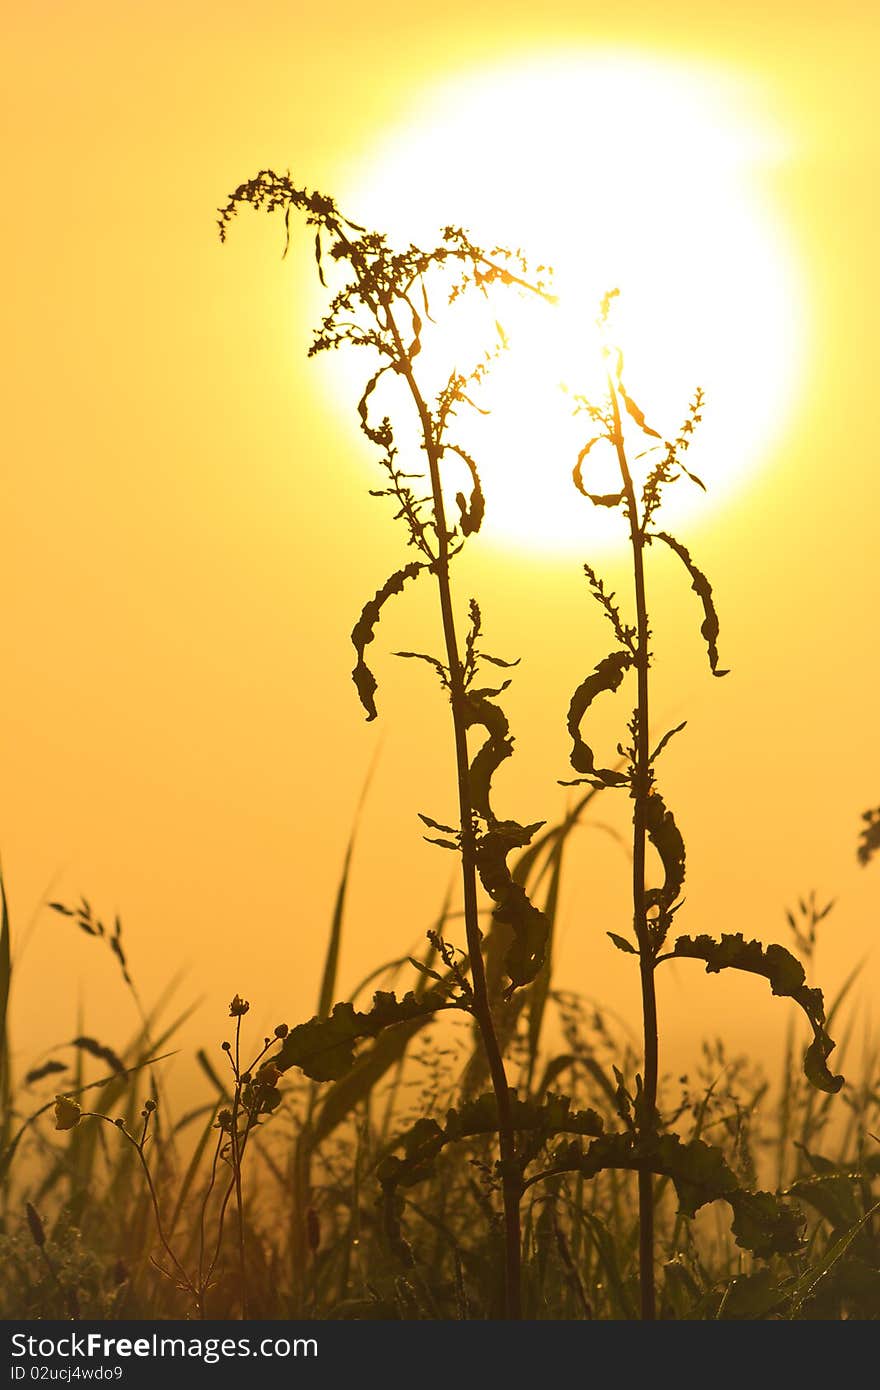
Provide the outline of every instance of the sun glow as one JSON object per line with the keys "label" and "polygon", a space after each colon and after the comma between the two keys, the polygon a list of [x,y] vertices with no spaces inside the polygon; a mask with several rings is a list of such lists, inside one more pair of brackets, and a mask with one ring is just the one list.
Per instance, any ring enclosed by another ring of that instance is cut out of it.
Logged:
{"label": "sun glow", "polygon": [[[479,333],[472,310],[440,315],[451,327],[430,330],[438,350],[463,370],[493,338],[496,316],[511,344],[477,394],[490,415],[461,420],[460,439],[478,456],[487,502],[486,538],[502,545],[563,552],[620,534],[620,519],[595,510],[572,490],[571,471],[588,423],[573,416],[570,394],[595,390],[597,307],[605,291],[619,287],[612,334],[626,352],[626,386],[664,437],[675,436],[697,385],[706,391],[704,423],[688,460],[709,486],[710,500],[681,484],[670,496],[670,520],[697,504],[705,510],[746,479],[779,440],[794,402],[804,354],[805,316],[795,261],[767,194],[768,177],[788,156],[785,141],[770,121],[756,116],[754,97],[732,78],[653,60],[600,53],[578,57],[549,58],[446,84],[430,94],[350,181],[339,203],[354,216],[396,238],[433,243],[439,226],[463,223],[482,244],[522,247],[531,262],[553,265],[556,306],[509,294],[493,301]],[[363,362],[348,362],[353,379]]]}

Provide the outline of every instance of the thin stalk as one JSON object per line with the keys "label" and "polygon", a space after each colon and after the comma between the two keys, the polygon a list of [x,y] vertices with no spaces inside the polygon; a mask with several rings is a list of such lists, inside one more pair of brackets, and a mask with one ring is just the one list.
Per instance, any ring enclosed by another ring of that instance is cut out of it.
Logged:
{"label": "thin stalk", "polygon": [[244,1236],[244,1219],[241,1172],[242,1151],[239,1145],[237,1118],[240,1100],[240,1049],[241,1015],[236,1017],[235,1058],[236,1089],[234,1096],[230,1135],[231,1139],[231,1157],[233,1166],[236,1202],[241,1313],[243,1321],[247,1319],[247,1287]]}
{"label": "thin stalk", "polygon": [[[637,702],[635,737],[632,892],[634,931],[639,947],[644,1046],[643,1106],[639,1123],[642,1134],[655,1132],[658,1079],[658,1030],[655,980],[656,953],[647,921],[645,882],[647,803],[651,788],[649,729],[649,633],[644,568],[644,536],[622,434],[618,395],[609,375],[609,389],[614,421],[614,441],[626,500],[632,552],[637,623],[636,640]],[[654,1265],[654,1187],[652,1173],[639,1172],[639,1240],[641,1319],[652,1320],[656,1317]]]}
{"label": "thin stalk", "polygon": [[449,539],[440,476],[440,453],[434,435],[432,417],[418,385],[388,301],[383,304],[404,376],[419,416],[429,470],[438,552],[432,567],[437,581],[450,687],[460,817],[462,881],[466,936],[473,988],[473,1012],[479,1028],[498,1109],[500,1154],[504,1210],[506,1315],[513,1320],[521,1319],[521,1236],[520,1203],[523,1186],[518,1172],[509,1086],[492,1011],[482,951],[476,880],[476,841],[470,781],[464,672],[459,654],[451,592],[449,568]]}

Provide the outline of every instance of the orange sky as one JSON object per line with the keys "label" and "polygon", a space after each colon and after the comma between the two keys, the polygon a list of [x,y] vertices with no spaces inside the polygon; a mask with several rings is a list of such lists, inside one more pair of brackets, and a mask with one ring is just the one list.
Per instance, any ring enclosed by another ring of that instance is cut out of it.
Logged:
{"label": "orange sky", "polygon": [[[194,3],[22,7],[6,21],[4,256],[8,321],[3,350],[6,450],[0,578],[5,605],[0,765],[0,844],[18,948],[12,1039],[21,1064],[75,1032],[79,1004],[92,1031],[119,1046],[133,1020],[109,959],[39,903],[86,893],[100,913],[122,912],[133,969],[148,999],[181,967],[180,1001],[205,1000],[185,1036],[189,1044],[222,1036],[226,1002],[237,989],[252,999],[258,1025],[313,1012],[337,872],[361,784],[379,741],[383,744],[355,865],[341,983],[351,985],[371,964],[415,948],[441,899],[451,861],[421,842],[416,810],[443,816],[452,804],[446,708],[424,675],[387,657],[436,621],[428,590],[395,608],[374,647],[384,717],[367,728],[351,685],[349,632],[362,603],[400,560],[401,537],[365,489],[376,484],[327,384],[333,365],[304,361],[316,298],[310,254],[281,263],[277,226],[242,220],[225,250],[216,243],[213,211],[237,182],[270,165],[341,196],[437,82],[599,48],[743,75],[793,138],[791,154],[773,168],[764,196],[796,261],[809,331],[796,416],[748,482],[681,528],[716,587],[727,681],[709,680],[690,588],[669,564],[656,565],[657,709],[691,722],[666,759],[662,783],[687,838],[689,874],[682,929],[784,938],[783,907],[811,888],[840,900],[819,954],[819,982],[831,991],[864,954],[866,1000],[880,979],[875,947],[880,868],[855,865],[860,811],[880,800],[877,706],[876,422],[877,29],[865,6],[633,4],[624,12],[578,4],[451,3],[428,14],[409,6]],[[571,690],[607,649],[601,617],[590,608],[575,556],[553,562],[479,544],[462,563],[458,594],[479,593],[494,651],[524,656],[507,702],[518,750],[499,783],[504,811],[526,821],[560,814],[568,765],[564,716]],[[604,929],[627,929],[627,862],[604,837],[583,831],[563,907],[558,978],[637,1018],[637,972],[605,942]],[[680,966],[664,968],[661,998],[670,1065],[680,1065],[704,1033],[725,1029],[734,1046],[779,1037],[789,1013],[754,981],[731,986]],[[619,551],[600,561],[621,593],[628,584]],[[601,815],[625,827],[624,800]]]}

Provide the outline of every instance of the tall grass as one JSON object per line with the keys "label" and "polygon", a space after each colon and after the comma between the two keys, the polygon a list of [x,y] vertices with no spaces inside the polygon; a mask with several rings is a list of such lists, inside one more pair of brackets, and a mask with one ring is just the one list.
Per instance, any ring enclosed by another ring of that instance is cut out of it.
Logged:
{"label": "tall grass", "polygon": [[[153,1130],[140,1156],[115,1121],[139,1142],[151,1089],[143,1030],[116,1051],[124,1070],[109,1073],[94,1052],[72,1047],[73,1075],[47,1072],[16,1080],[8,1119],[24,1132],[3,1177],[5,1218],[0,1253],[6,1273],[0,1310],[3,1317],[241,1317],[244,1304],[250,1317],[495,1318],[504,1314],[503,1233],[495,1208],[491,1133],[445,1148],[429,1177],[405,1190],[403,1206],[388,1220],[378,1173],[411,1123],[461,1108],[482,1051],[471,1030],[424,1015],[382,1033],[340,1080],[317,1086],[291,1069],[278,1084],[280,1098],[250,1123],[238,1221],[218,1220],[223,1201],[236,1201],[229,1128],[236,1082],[217,1042],[194,1054],[207,1091],[193,1109],[176,1117],[167,1101],[150,1113]],[[872,1317],[880,1313],[880,1241],[875,1210],[880,1175],[880,1051],[855,1045],[857,1015],[845,986],[828,1011],[839,1025],[846,1069],[859,1079],[837,1098],[826,1092],[818,1104],[794,1054],[788,1057],[779,1087],[753,1061],[708,1042],[687,1078],[659,1077],[658,1106],[688,1142],[712,1142],[742,1177],[753,1184],[778,1174],[777,1189],[805,1220],[806,1241],[790,1255],[752,1255],[740,1248],[716,1202],[691,1219],[676,1211],[672,1179],[658,1179],[656,1196],[657,1312],[661,1318]],[[609,1168],[591,1178],[573,1171],[525,1187],[523,1202],[522,1260],[523,1313],[528,1318],[630,1318],[639,1316],[639,1215],[637,1175]],[[574,1106],[602,1114],[607,1128],[618,1125],[621,1087],[632,1093],[641,1050],[599,1003],[577,997],[553,979],[552,948],[544,981],[532,984],[507,1036],[507,1064],[519,1095],[539,1097],[563,1085]],[[514,866],[545,905],[563,890],[565,855],[575,834],[588,834],[596,793],[591,794]],[[54,1128],[55,1092],[62,1074],[81,1113],[70,1130]],[[153,1042],[163,1050],[172,1044],[182,1016],[161,1022],[169,999],[147,1014]],[[325,969],[357,924],[334,910],[328,927]],[[425,990],[427,977],[402,958],[383,968],[385,984],[410,977],[414,993]],[[176,1269],[162,1242],[142,1160],[148,1161],[164,1235],[185,1272]],[[241,1013],[233,1021],[243,1047],[250,1015]],[[436,913],[435,928],[455,920],[447,903]],[[241,1282],[241,1245],[246,1257],[245,1290]]]}

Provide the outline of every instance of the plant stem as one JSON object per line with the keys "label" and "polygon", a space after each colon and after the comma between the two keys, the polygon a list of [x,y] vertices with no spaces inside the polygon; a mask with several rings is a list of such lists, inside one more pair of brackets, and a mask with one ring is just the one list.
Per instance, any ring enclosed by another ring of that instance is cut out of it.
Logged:
{"label": "plant stem", "polygon": [[[622,435],[619,400],[613,383],[609,376],[609,389],[614,421],[614,439],[630,523],[637,622],[636,646],[637,706],[634,747],[633,873],[632,878],[634,931],[639,947],[644,1046],[644,1066],[642,1107],[637,1120],[640,1138],[656,1133],[658,1073],[658,1025],[654,975],[656,962],[646,911],[645,880],[647,803],[651,788],[649,729],[649,634],[644,568],[644,535],[639,518],[637,502]],[[654,1265],[654,1185],[651,1171],[639,1172],[639,1247],[641,1319],[652,1320],[656,1317]]]}
{"label": "plant stem", "polygon": [[231,1143],[231,1159],[233,1167],[236,1199],[241,1315],[243,1320],[248,1319],[247,1290],[244,1235],[244,1221],[241,1170],[242,1151],[240,1147],[237,1123],[241,1091],[240,1048],[241,1014],[236,1019],[235,1052],[235,1068],[236,1086],[234,1095],[230,1135]]}
{"label": "plant stem", "polygon": [[499,1139],[504,1211],[505,1249],[505,1306],[507,1319],[521,1319],[521,1239],[520,1206],[522,1183],[518,1169],[508,1080],[492,1012],[481,942],[476,881],[476,839],[470,783],[470,766],[467,742],[466,697],[463,667],[459,656],[449,574],[449,540],[440,475],[440,449],[435,438],[433,420],[417,383],[388,301],[383,304],[399,357],[400,367],[418,411],[429,470],[438,551],[433,568],[437,580],[450,686],[459,804],[463,897],[466,935],[473,989],[473,1012],[479,1028],[498,1109]]}

